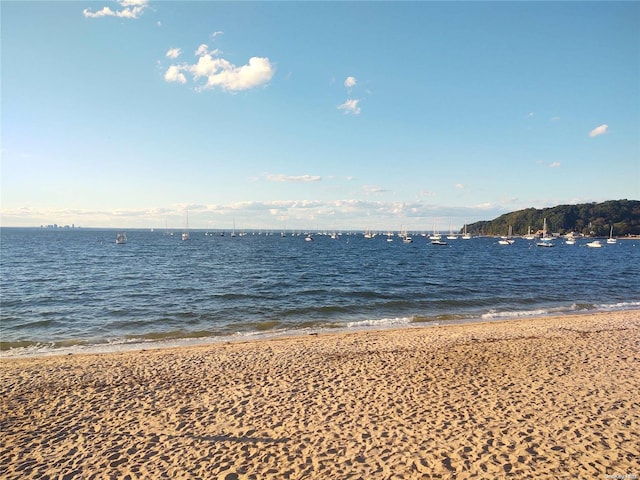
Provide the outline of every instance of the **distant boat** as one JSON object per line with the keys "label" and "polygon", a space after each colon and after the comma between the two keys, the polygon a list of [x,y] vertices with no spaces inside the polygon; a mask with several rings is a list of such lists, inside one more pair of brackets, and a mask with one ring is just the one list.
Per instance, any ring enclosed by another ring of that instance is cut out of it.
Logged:
{"label": "distant boat", "polygon": [[167,222],[166,220],[165,223],[165,228],[164,235],[167,236],[171,236],[174,234],[168,229]]}
{"label": "distant boat", "polygon": [[613,237],[613,225],[611,225],[609,238],[606,241],[607,244],[615,244],[617,243],[617,239]]}
{"label": "distant boat", "polygon": [[511,245],[515,243],[515,240],[512,238],[513,234],[512,226],[510,225],[508,230],[508,234],[507,237],[502,237],[500,238],[502,239],[497,242],[501,245]]}
{"label": "distant boat", "polygon": [[446,238],[450,240],[456,240],[458,237],[453,231],[452,221],[450,221],[450,232],[448,236]]}
{"label": "distant boat", "polygon": [[442,236],[439,233],[437,228],[437,224],[434,220],[434,223],[433,232],[431,236],[429,236],[429,239],[434,240],[441,240]]}
{"label": "distant boat", "polygon": [[554,246],[552,242],[553,238],[547,235],[547,229],[546,218],[545,216],[543,223],[543,234],[540,241],[536,243],[537,246],[542,247],[552,247]]}
{"label": "distant boat", "polygon": [[313,236],[310,234],[309,234],[305,237],[305,241],[309,242],[313,242],[314,240]]}
{"label": "distant boat", "polygon": [[471,239],[472,238],[470,234],[467,233],[467,227],[466,222],[464,225],[463,234],[461,238],[465,240]]}
{"label": "distant boat", "polygon": [[442,246],[447,245],[447,242],[443,241],[444,240],[434,239],[436,240],[432,240],[431,243],[433,245],[438,245]]}
{"label": "distant boat", "polygon": [[528,230],[528,232],[526,236],[524,236],[524,239],[529,240],[533,240],[535,239],[535,235],[531,233],[531,228],[529,225]]}
{"label": "distant boat", "polygon": [[182,234],[181,238],[184,242],[185,241],[189,240],[189,233],[188,228],[189,230],[188,217],[188,212],[187,210],[186,216],[185,229]]}
{"label": "distant boat", "polygon": [[115,244],[126,244],[127,242],[127,240],[126,233],[122,232],[117,233]]}
{"label": "distant boat", "polygon": [[574,245],[576,244],[576,240],[575,239],[572,235],[567,237],[565,243],[568,245]]}
{"label": "distant boat", "polygon": [[399,234],[398,236],[401,238],[403,243],[412,243],[413,241],[412,237],[409,235],[406,229],[402,229]]}
{"label": "distant boat", "polygon": [[586,246],[590,248],[602,248],[603,245],[602,244],[599,240],[594,240],[594,241],[587,243]]}

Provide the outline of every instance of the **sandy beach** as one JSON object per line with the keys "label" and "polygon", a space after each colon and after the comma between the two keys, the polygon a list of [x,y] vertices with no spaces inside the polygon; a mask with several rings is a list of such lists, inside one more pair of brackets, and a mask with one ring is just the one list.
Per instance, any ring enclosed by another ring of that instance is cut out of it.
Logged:
{"label": "sandy beach", "polygon": [[121,353],[1,359],[1,413],[0,478],[7,479],[86,479],[97,478],[266,479],[593,478],[639,478],[640,470],[640,311],[622,312],[383,331],[313,335],[239,343],[226,343],[177,349],[149,350]]}

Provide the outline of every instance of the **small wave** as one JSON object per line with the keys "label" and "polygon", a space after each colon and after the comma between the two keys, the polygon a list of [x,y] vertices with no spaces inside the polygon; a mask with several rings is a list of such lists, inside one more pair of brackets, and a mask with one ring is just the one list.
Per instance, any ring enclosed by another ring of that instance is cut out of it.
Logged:
{"label": "small wave", "polygon": [[518,318],[523,317],[542,316],[547,315],[550,313],[548,309],[537,309],[525,311],[497,311],[492,309],[486,313],[481,315],[482,319],[488,320],[504,318]]}
{"label": "small wave", "polygon": [[347,322],[344,326],[349,329],[370,328],[368,327],[380,328],[384,328],[403,327],[408,326],[412,323],[412,319],[407,317],[398,317],[394,318],[368,319]]}
{"label": "small wave", "polygon": [[415,323],[425,324],[426,323],[438,324],[445,323],[456,323],[460,322],[471,321],[479,317],[477,315],[465,314],[452,314],[442,314],[429,316],[425,316],[417,315],[412,318],[412,322]]}
{"label": "small wave", "polygon": [[500,311],[492,309],[480,316],[485,320],[516,318],[553,315],[574,314],[578,312],[605,311],[635,310],[640,308],[640,301],[637,302],[633,301],[631,302],[623,302],[607,304],[576,303],[569,305],[529,310],[510,310]]}
{"label": "small wave", "polygon": [[622,302],[610,304],[597,304],[597,309],[608,310],[631,310],[640,309],[640,301],[634,301],[632,302]]}

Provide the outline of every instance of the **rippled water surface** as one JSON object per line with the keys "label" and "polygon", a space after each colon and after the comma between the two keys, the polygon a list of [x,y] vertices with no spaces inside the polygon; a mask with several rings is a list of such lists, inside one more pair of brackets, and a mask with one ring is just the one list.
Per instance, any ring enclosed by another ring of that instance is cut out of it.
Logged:
{"label": "rippled water surface", "polygon": [[513,246],[500,246],[494,238],[448,240],[448,245],[437,246],[419,235],[408,245],[395,236],[392,243],[383,235],[369,240],[360,235],[343,235],[335,239],[317,234],[311,243],[302,235],[257,234],[235,237],[192,231],[189,241],[181,241],[180,235],[168,236],[163,232],[129,231],[127,244],[115,245],[116,231],[73,229],[5,229],[1,230],[1,339],[3,350],[19,348],[59,348],[63,346],[206,337],[219,337],[307,329],[346,328],[517,317],[539,314],[630,308],[640,310],[640,240],[626,240],[598,249],[586,248],[587,239],[570,246],[557,238],[555,248],[536,248],[535,243],[519,238]]}

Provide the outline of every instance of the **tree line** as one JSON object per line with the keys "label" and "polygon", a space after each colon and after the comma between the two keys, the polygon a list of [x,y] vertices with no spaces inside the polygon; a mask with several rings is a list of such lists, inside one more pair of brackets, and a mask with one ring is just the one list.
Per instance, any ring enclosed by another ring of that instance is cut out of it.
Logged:
{"label": "tree line", "polygon": [[601,203],[589,203],[574,205],[562,205],[541,209],[530,208],[505,214],[493,220],[476,222],[467,226],[467,231],[474,235],[506,235],[510,225],[513,230],[513,235],[524,235],[528,233],[530,228],[533,233],[542,230],[545,217],[547,224],[547,231],[562,235],[572,232],[589,236],[608,236],[612,225],[615,236],[640,235],[640,201],[623,199],[606,201]]}

